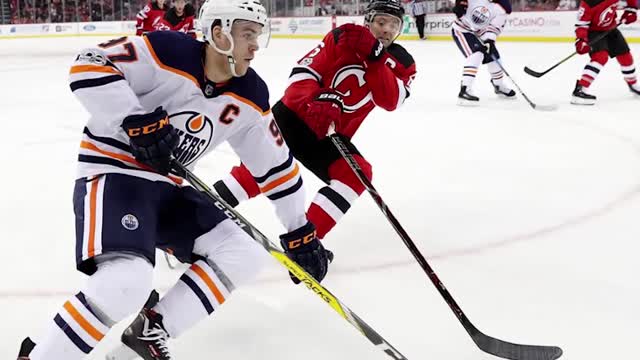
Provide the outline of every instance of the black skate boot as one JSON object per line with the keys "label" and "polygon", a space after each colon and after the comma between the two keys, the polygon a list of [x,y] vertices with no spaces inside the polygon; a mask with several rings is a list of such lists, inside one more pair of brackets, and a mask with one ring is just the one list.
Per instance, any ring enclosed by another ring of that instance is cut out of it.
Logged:
{"label": "black skate boot", "polygon": [[467,86],[461,86],[460,93],[459,91],[458,98],[458,105],[463,106],[477,106],[479,103],[479,99],[477,96],[470,94],[467,90]]}
{"label": "black skate boot", "polygon": [[637,83],[633,84],[628,84],[630,90],[634,95],[639,96],[640,96],[640,85]]}
{"label": "black skate boot", "polygon": [[494,88],[494,92],[501,97],[509,99],[515,99],[516,95],[516,92],[512,89],[509,88],[502,84],[498,85],[496,85],[492,78],[491,83]]}
{"label": "black skate boot", "polygon": [[[152,310],[144,308],[138,315],[129,327],[123,333],[121,339],[122,343],[144,360],[170,360],[171,358],[167,344],[169,337],[162,322],[162,315],[158,314]],[[125,358],[127,357],[116,357],[113,359]]]}
{"label": "black skate boot", "polygon": [[579,85],[579,81],[576,81],[576,86],[573,92],[572,97],[571,104],[580,105],[594,105],[596,102],[596,96],[588,94],[583,91],[583,86]]}
{"label": "black skate boot", "polygon": [[36,344],[28,337],[26,338],[25,338],[21,344],[17,360],[30,360],[29,356]]}

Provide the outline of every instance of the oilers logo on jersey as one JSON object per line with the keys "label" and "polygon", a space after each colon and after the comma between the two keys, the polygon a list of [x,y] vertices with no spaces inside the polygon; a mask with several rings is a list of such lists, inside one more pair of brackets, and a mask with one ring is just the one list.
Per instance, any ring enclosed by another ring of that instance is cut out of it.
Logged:
{"label": "oilers logo on jersey", "polygon": [[474,8],[471,12],[471,19],[475,26],[483,26],[487,25],[490,21],[491,19],[491,15],[490,11],[487,7],[483,6],[481,6]]}
{"label": "oilers logo on jersey", "polygon": [[175,151],[175,157],[183,164],[188,165],[192,163],[207,151],[206,150],[211,143],[213,135],[213,122],[206,116],[194,111],[182,111],[169,116],[171,123],[176,129],[180,138],[179,144]]}

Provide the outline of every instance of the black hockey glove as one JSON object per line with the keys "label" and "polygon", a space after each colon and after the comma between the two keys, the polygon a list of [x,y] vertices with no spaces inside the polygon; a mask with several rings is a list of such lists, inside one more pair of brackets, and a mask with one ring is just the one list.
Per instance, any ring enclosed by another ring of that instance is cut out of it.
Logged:
{"label": "black hockey glove", "polygon": [[488,54],[495,54],[496,52],[495,45],[495,41],[493,40],[484,40],[483,44],[485,48],[485,53]]}
{"label": "black hockey glove", "polygon": [[170,166],[170,160],[173,150],[177,147],[179,138],[178,133],[169,122],[168,113],[158,106],[153,113],[138,115],[130,115],[123,120],[122,127],[130,138],[130,143],[131,151],[137,161],[149,166],[159,173],[165,175],[169,174]]}
{"label": "black hockey glove", "polygon": [[[315,226],[309,222],[306,225],[296,230],[280,236],[281,244],[288,257],[299,265],[319,282],[323,280],[327,273],[329,264],[333,259],[333,253],[325,249],[316,236]],[[292,280],[295,284],[299,284],[300,280],[296,278],[293,274],[289,273]]]}
{"label": "black hockey glove", "polygon": [[454,14],[455,14],[457,18],[460,18],[465,15],[465,14],[467,10],[468,4],[467,0],[456,0],[455,5],[452,10]]}

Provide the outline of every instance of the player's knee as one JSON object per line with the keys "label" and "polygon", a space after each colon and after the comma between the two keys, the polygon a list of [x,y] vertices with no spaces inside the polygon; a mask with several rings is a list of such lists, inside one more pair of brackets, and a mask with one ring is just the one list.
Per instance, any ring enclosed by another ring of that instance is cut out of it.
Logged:
{"label": "player's knee", "polygon": [[633,65],[633,57],[631,53],[632,52],[627,52],[616,57],[620,65],[625,66],[629,66]]}
{"label": "player's knee", "polygon": [[260,190],[257,183],[249,171],[244,164],[239,165],[241,166],[237,166],[232,169],[231,174],[244,190],[247,194],[249,198],[255,197],[260,194]]}
{"label": "player's knee", "polygon": [[591,60],[603,65],[604,65],[607,63],[608,59],[608,52],[606,51],[599,51],[592,54],[591,55]]}
{"label": "player's knee", "polygon": [[207,263],[216,272],[220,272],[219,276],[226,278],[232,283],[234,287],[240,286],[254,279],[266,263],[268,258],[263,248],[233,222],[230,220],[225,220],[217,225],[209,232],[196,239],[194,246],[193,252],[198,255],[203,257]]}
{"label": "player's knee", "polygon": [[[329,170],[329,174],[330,178],[340,181],[352,189],[359,195],[365,190],[365,187],[346,161],[341,158],[330,165]],[[372,181],[372,166],[361,156],[356,154],[353,157],[356,161],[369,181]]]}
{"label": "player's knee", "polygon": [[129,315],[138,311],[144,304],[152,288],[152,279],[153,267],[147,260],[141,257],[127,254],[122,254],[109,258],[98,264],[98,269],[89,279],[84,293],[89,303],[94,307],[98,317],[104,317],[103,322],[107,323],[120,321]]}

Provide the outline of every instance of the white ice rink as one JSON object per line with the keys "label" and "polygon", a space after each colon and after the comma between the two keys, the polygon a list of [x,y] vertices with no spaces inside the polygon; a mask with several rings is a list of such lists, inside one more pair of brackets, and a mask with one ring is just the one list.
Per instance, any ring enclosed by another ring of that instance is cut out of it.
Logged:
{"label": "white ice rink", "polygon": [[[463,60],[453,42],[403,42],[417,62],[418,76],[405,106],[393,113],[375,109],[354,140],[374,167],[374,184],[474,324],[490,335],[509,341],[562,346],[569,360],[636,359],[640,310],[640,243],[640,99],[631,97],[615,61],[610,62],[591,89],[599,98],[595,107],[576,107],[569,104],[570,94],[587,58],[578,56],[539,80],[522,73],[524,64],[540,70],[572,52],[572,44],[498,43],[506,67],[534,102],[560,104],[558,112],[533,112],[524,101],[503,101],[493,95],[486,69],[482,69],[475,86],[483,105],[476,109],[455,106]],[[87,114],[68,89],[67,72],[75,51],[104,39],[96,38],[0,40],[0,152],[3,161],[0,194],[0,359],[15,359],[20,340],[28,334],[37,338],[64,300],[83,285],[83,276],[75,271],[72,195],[78,145]],[[324,284],[409,359],[478,360],[494,358],[478,350],[368,195],[363,196],[324,243],[337,255]],[[173,343],[176,359],[273,359],[281,360],[388,359],[308,290],[294,286],[274,261],[255,284],[236,293],[219,312]],[[282,95],[292,63],[314,46],[317,40],[272,40],[270,47],[261,51],[253,65],[270,86],[272,104]],[[238,208],[274,240],[282,229],[266,199],[260,198]],[[212,183],[238,161],[225,146],[201,162],[196,174]],[[156,286],[165,291],[180,274],[158,260]],[[103,359],[105,351],[114,345],[123,327],[117,326],[89,359]],[[307,175],[309,201],[321,183]],[[640,59],[640,46],[632,45],[635,57]]]}

